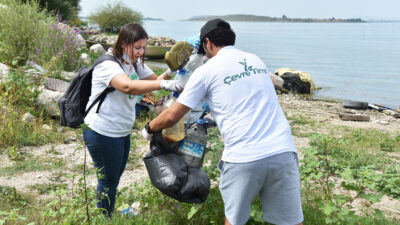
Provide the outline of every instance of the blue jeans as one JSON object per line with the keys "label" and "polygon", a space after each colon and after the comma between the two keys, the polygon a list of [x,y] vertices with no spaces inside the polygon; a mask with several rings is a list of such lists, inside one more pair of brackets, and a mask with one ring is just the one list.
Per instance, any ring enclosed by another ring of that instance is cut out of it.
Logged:
{"label": "blue jeans", "polygon": [[129,154],[130,148],[130,135],[116,138],[104,136],[90,129],[88,129],[83,131],[83,138],[86,146],[90,154],[97,172],[97,177],[98,181],[97,188],[97,207],[103,210],[106,215],[110,216],[114,209],[117,188],[121,176],[125,168]]}

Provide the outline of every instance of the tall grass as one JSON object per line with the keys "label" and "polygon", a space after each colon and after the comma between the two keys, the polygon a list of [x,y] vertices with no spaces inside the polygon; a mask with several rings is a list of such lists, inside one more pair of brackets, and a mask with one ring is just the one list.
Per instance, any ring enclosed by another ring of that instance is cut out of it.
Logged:
{"label": "tall grass", "polygon": [[[39,94],[38,87],[40,83],[40,78],[35,78],[31,76],[27,76],[23,71],[16,71],[8,74],[7,79],[0,86],[0,149],[5,147],[31,145],[41,145],[58,140],[62,140],[63,136],[54,131],[49,131],[42,128],[44,124],[54,127],[55,123],[48,115],[47,111],[43,108],[35,104]],[[23,121],[22,118],[25,113],[31,113],[35,118],[31,121]]]}

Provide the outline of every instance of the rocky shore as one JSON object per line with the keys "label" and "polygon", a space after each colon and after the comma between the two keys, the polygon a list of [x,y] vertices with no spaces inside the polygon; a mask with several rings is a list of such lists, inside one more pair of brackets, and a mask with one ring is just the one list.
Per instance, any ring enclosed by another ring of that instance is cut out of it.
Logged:
{"label": "rocky shore", "polygon": [[[118,36],[119,35],[117,35],[95,34],[93,35],[89,35],[87,39],[85,40],[91,42],[96,43],[105,44],[109,46],[113,46],[117,40]],[[176,43],[177,42],[173,39],[168,37],[158,36],[150,36],[147,42],[148,47],[149,46],[153,46],[170,47]]]}

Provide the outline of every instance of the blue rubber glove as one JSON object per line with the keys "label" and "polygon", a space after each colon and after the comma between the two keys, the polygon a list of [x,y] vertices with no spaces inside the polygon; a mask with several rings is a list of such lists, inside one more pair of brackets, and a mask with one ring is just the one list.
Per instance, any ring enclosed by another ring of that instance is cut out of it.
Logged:
{"label": "blue rubber glove", "polygon": [[185,41],[189,43],[192,46],[197,49],[199,49],[200,43],[200,38],[199,34],[197,35],[193,35],[195,36],[185,38]]}

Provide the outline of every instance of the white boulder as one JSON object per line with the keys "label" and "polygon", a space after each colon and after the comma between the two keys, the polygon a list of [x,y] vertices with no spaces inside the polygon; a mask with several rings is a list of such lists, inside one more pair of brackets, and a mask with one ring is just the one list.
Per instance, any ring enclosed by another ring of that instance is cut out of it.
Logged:
{"label": "white boulder", "polygon": [[22,117],[22,121],[25,122],[33,122],[34,120],[34,116],[28,112],[29,113],[25,113]]}
{"label": "white boulder", "polygon": [[90,52],[94,53],[95,54],[104,54],[106,52],[102,45],[100,44],[95,44],[90,47]]}
{"label": "white boulder", "polygon": [[61,92],[49,90],[43,87],[40,88],[41,92],[38,97],[37,102],[39,104],[45,106],[51,116],[55,116],[59,115],[59,110],[57,104],[59,99],[62,97],[63,93]]}
{"label": "white boulder", "polygon": [[75,72],[72,72],[62,71],[60,75],[60,76],[66,80],[72,80],[73,76],[74,78]]}
{"label": "white boulder", "polygon": [[9,67],[7,65],[0,63],[0,83],[5,82],[5,80],[9,72]]}
{"label": "white boulder", "polygon": [[91,60],[88,54],[84,53],[83,52],[80,56],[80,60],[85,63],[88,64],[92,63],[91,62]]}

